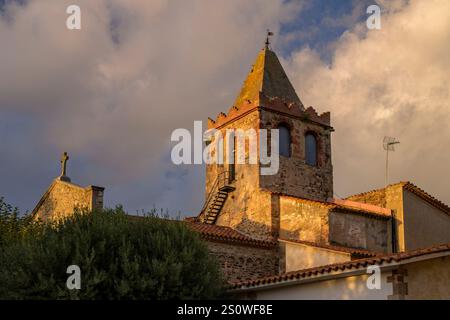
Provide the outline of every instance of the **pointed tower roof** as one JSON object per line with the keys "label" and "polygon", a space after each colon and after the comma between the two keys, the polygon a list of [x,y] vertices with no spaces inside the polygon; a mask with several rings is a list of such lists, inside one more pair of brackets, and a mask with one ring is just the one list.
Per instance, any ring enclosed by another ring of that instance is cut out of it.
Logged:
{"label": "pointed tower roof", "polygon": [[246,79],[236,100],[227,113],[222,112],[214,119],[208,117],[208,129],[215,128],[220,128],[235,119],[255,110],[262,110],[284,114],[295,117],[327,127],[332,130],[329,111],[319,115],[313,107],[305,108],[288,78],[277,56],[269,47],[269,36],[274,35],[268,31],[265,47],[259,53],[253,66]]}
{"label": "pointed tower roof", "polygon": [[303,105],[295,91],[284,70],[276,54],[267,45],[260,51],[252,68],[246,79],[234,105],[239,108],[246,103],[250,102],[260,104],[261,97],[270,98],[277,98],[289,104],[294,103],[298,105],[301,109],[304,109]]}

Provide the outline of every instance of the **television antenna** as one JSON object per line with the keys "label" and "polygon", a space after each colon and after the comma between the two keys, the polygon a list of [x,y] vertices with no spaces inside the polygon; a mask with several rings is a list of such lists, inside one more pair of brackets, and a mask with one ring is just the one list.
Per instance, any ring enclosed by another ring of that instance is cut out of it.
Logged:
{"label": "television antenna", "polygon": [[397,138],[385,136],[383,142],[383,147],[385,151],[386,149],[386,162],[385,181],[385,186],[387,186],[389,181],[388,179],[389,157],[389,153],[390,151],[394,152],[395,150],[395,145],[401,143],[395,139]]}

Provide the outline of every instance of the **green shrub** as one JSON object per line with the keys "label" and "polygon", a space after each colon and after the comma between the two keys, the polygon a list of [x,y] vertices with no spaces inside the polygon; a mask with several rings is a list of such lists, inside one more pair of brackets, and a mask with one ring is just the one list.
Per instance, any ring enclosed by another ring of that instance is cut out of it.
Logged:
{"label": "green shrub", "polygon": [[[131,218],[119,209],[82,214],[78,213],[56,226],[44,225],[32,232],[25,232],[22,238],[4,245],[0,253],[0,299],[197,299],[214,298],[222,294],[222,283],[217,263],[210,256],[204,243],[180,221],[170,221],[153,217]],[[81,270],[81,290],[68,290],[65,284],[69,276],[66,272],[69,265],[78,265]]]}

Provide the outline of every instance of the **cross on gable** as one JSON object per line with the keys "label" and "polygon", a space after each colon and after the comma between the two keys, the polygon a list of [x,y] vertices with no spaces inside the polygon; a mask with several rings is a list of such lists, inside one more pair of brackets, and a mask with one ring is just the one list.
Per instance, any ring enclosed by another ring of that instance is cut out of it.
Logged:
{"label": "cross on gable", "polygon": [[67,162],[69,159],[68,153],[66,152],[64,152],[61,157],[61,161],[60,159],[61,165],[61,174],[60,179],[66,181],[71,181],[69,180],[71,179],[66,176],[67,172]]}

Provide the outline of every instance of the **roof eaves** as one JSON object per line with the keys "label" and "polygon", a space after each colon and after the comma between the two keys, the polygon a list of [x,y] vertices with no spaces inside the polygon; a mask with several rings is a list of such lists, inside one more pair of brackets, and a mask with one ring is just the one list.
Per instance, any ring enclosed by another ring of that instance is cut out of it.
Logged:
{"label": "roof eaves", "polygon": [[386,187],[375,189],[360,193],[348,196],[343,199],[349,199],[355,197],[359,197],[368,195],[376,193],[385,191],[388,187],[389,188],[397,186],[403,186],[409,183],[408,181],[404,181],[392,184],[391,184]]}
{"label": "roof eaves", "polygon": [[330,210],[333,212],[345,212],[367,216],[368,216],[380,219],[387,220],[391,218],[391,215],[384,214],[367,210],[360,209],[352,207],[339,205],[336,205],[335,207]]}
{"label": "roof eaves", "polygon": [[419,261],[426,260],[442,256],[446,256],[450,255],[450,243],[407,252],[393,254],[372,258],[368,258],[346,262],[300,270],[291,272],[284,274],[231,284],[231,289],[234,291],[253,290],[257,288],[272,286],[287,285],[307,279],[310,281],[325,280],[324,274],[334,278],[339,277],[345,277],[349,275],[348,270],[352,270],[357,273],[363,273],[368,265],[378,265],[384,268],[388,268],[403,264],[402,261]]}
{"label": "roof eaves", "polygon": [[450,215],[450,207],[446,204],[431,195],[419,187],[410,182],[409,182],[404,185],[404,189],[407,190],[411,192],[425,201],[431,205],[441,210]]}
{"label": "roof eaves", "polygon": [[273,248],[277,246],[277,242],[268,240],[255,239],[243,234],[236,230],[228,227],[223,226],[209,225],[201,223],[195,222],[190,222],[186,221],[187,225],[191,227],[192,230],[199,233],[203,239],[218,242],[239,244],[247,246],[259,247],[266,248]]}

